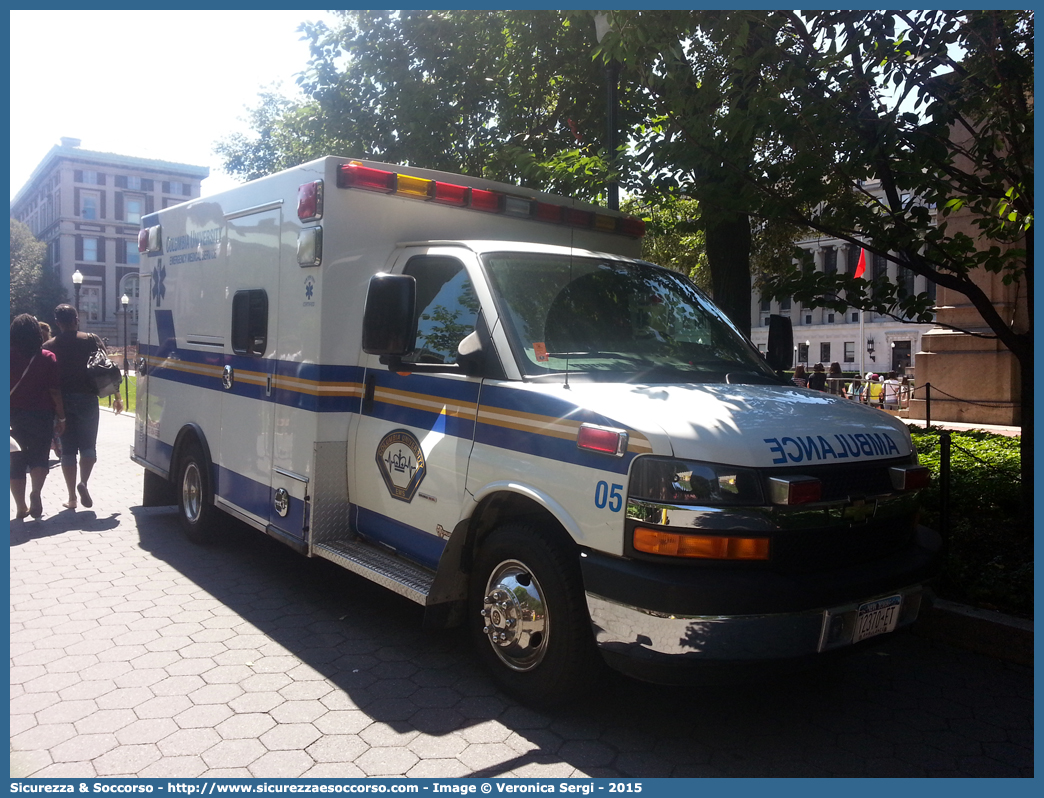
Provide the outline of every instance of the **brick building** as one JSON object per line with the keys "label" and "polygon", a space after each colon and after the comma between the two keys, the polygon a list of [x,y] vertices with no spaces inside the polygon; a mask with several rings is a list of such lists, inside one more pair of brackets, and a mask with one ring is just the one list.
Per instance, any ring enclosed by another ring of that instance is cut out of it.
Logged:
{"label": "brick building", "polygon": [[126,292],[130,298],[128,327],[133,341],[136,330],[138,267],[137,237],[142,215],[200,196],[201,181],[208,176],[210,168],[80,149],[79,139],[65,138],[49,151],[11,203],[11,217],[26,224],[36,238],[47,245],[46,264],[53,268],[72,299],[76,296],[73,275],[78,271],[83,278],[79,293],[81,328],[96,333],[114,344],[122,342],[123,314],[119,299]]}

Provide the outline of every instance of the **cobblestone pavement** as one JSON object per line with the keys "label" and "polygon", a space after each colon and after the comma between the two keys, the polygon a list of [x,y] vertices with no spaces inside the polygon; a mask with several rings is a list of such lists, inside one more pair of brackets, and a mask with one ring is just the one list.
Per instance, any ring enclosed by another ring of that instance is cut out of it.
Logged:
{"label": "cobblestone pavement", "polygon": [[45,519],[11,522],[11,775],[17,777],[454,777],[939,776],[1032,776],[1032,669],[945,646],[914,635],[895,636],[835,662],[827,669],[763,683],[711,688],[662,688],[612,676],[596,701],[549,714],[532,710],[501,694],[477,664],[464,631],[423,632],[419,607],[324,561],[310,560],[251,530],[233,525],[227,539],[214,547],[197,547],[182,537],[172,508],[140,508],[141,470],[127,459],[134,421],[103,413],[98,467],[92,480],[94,509],[59,512],[65,485],[55,467],[44,490]]}

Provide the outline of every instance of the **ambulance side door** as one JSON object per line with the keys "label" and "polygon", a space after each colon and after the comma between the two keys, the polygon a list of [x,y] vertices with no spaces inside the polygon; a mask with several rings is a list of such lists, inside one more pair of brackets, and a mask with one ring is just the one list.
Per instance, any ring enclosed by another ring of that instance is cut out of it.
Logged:
{"label": "ambulance side door", "polygon": [[468,461],[473,443],[481,379],[454,370],[458,342],[475,329],[481,302],[465,261],[471,259],[471,268],[478,269],[473,256],[454,249],[405,249],[392,271],[413,276],[417,282],[418,334],[414,351],[403,360],[408,363],[451,366],[445,373],[391,372],[371,357],[364,379],[364,395],[356,442],[352,486],[353,527],[366,539],[385,545],[418,562],[433,567],[438,561],[449,535],[460,516],[464,500]]}
{"label": "ambulance side door", "polygon": [[273,391],[278,316],[275,312],[279,286],[281,208],[275,202],[258,210],[231,215],[226,219],[228,262],[227,282],[229,338],[226,348],[221,397],[219,442],[211,441],[212,453],[217,442],[215,492],[217,505],[240,512],[262,528],[268,523],[272,510],[272,451],[275,422]]}

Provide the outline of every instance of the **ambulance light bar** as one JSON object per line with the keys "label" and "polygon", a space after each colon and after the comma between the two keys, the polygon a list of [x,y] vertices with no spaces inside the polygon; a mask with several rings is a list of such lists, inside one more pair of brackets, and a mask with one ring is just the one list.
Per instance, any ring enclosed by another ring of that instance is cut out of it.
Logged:
{"label": "ambulance light bar", "polygon": [[[618,217],[481,189],[421,178],[365,166],[358,162],[350,162],[339,167],[337,177],[338,188],[354,188],[390,194],[485,212],[619,234],[634,238],[645,237],[645,222],[635,217]],[[301,212],[299,196],[299,217]]]}

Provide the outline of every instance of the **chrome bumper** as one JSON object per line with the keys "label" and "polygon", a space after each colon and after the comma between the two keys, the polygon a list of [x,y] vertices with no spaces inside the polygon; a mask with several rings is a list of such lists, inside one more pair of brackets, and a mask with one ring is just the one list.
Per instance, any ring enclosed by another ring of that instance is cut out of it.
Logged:
{"label": "chrome bumper", "polygon": [[[885,596],[869,596],[860,601],[833,607],[794,613],[732,616],[681,616],[658,613],[618,603],[588,592],[586,597],[597,645],[605,651],[638,659],[673,665],[695,664],[703,662],[750,662],[801,657],[850,645],[855,634],[857,609],[860,604]],[[906,627],[917,619],[922,595],[921,584],[883,594],[902,595],[902,604],[896,628]]]}

